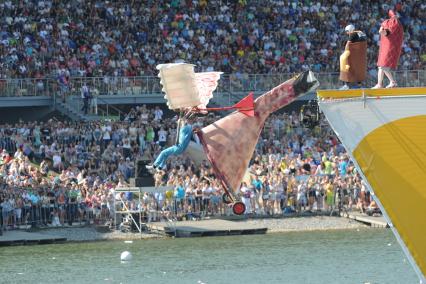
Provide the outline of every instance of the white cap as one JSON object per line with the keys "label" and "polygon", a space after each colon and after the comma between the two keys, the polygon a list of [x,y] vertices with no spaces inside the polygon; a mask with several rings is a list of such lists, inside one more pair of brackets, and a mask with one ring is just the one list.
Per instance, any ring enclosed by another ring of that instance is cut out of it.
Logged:
{"label": "white cap", "polygon": [[353,32],[355,29],[354,25],[350,24],[351,25],[347,25],[345,28],[345,32]]}

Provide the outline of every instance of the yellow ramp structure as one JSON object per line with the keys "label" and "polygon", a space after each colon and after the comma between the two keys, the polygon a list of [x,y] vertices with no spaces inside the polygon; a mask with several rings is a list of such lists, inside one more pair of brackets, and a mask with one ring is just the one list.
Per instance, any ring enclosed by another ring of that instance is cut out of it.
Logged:
{"label": "yellow ramp structure", "polygon": [[426,87],[418,88],[368,89],[358,89],[342,91],[336,90],[322,90],[317,92],[319,105],[325,116],[352,158],[364,180],[378,200],[380,206],[392,229],[421,280],[425,284],[426,266]]}

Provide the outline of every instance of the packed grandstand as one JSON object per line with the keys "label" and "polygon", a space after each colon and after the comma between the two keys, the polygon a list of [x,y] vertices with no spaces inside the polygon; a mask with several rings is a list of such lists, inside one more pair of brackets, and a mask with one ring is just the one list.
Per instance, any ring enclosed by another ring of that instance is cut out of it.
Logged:
{"label": "packed grandstand", "polygon": [[344,27],[350,23],[368,35],[369,70],[375,70],[379,37],[378,31],[382,19],[386,18],[388,9],[393,8],[398,12],[406,34],[399,69],[422,70],[425,66],[425,15],[425,4],[420,1],[393,2],[395,6],[383,1],[219,1],[125,1],[89,1],[68,0],[64,1],[1,1],[0,6],[0,78],[40,78],[55,77],[63,71],[72,76],[127,76],[156,75],[155,66],[160,63],[182,60],[193,63],[204,71],[219,70],[226,73],[266,74],[299,72],[309,68],[316,72],[335,72],[341,50],[344,46]]}
{"label": "packed grandstand", "polygon": [[[8,1],[0,2],[0,79],[78,77],[126,76],[157,75],[156,64],[179,60],[194,63],[203,71],[222,71],[229,74],[269,74],[290,73],[312,68],[314,72],[336,71],[340,53],[346,40],[342,29],[351,22],[368,35],[368,70],[375,72],[379,37],[377,31],[389,8],[395,8],[405,29],[405,38],[399,69],[422,70],[425,66],[425,7],[420,1],[407,1],[390,6],[376,1],[329,1],[325,3],[306,1],[202,1],[133,1],[126,3],[111,1],[30,1],[19,3]],[[173,144],[177,134],[175,118],[164,115],[161,109],[144,105],[135,107],[118,121],[71,122],[67,120],[34,121],[0,125],[0,177],[1,181],[0,198],[3,228],[8,229],[27,224],[46,226],[72,224],[76,222],[112,223],[114,211],[115,188],[129,186],[135,175],[135,160],[154,160],[162,149]],[[266,123],[250,164],[251,182],[242,185],[237,194],[246,205],[246,214],[263,216],[299,212],[329,211],[342,206],[366,212],[376,209],[369,193],[341,144],[322,118],[318,122],[305,124],[298,113],[282,113],[271,116]],[[207,162],[198,168],[186,155],[169,159],[166,170],[155,174],[155,185],[170,185],[174,190],[165,193],[145,194],[141,200],[124,195],[128,208],[143,211],[147,221],[157,221],[171,216],[182,219],[231,214],[222,197],[223,189]],[[209,115],[198,119],[197,124],[204,127],[216,118]]]}

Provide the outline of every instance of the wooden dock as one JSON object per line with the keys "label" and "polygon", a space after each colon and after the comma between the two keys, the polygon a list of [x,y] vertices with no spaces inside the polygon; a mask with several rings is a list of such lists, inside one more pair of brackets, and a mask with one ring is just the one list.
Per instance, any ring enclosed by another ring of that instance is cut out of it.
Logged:
{"label": "wooden dock", "polygon": [[0,235],[0,246],[24,245],[41,244],[63,243],[67,240],[66,238],[57,236],[48,236],[34,232],[29,232],[17,230],[11,231],[3,231],[3,235]]}
{"label": "wooden dock", "polygon": [[153,231],[166,234],[170,236],[181,237],[196,237],[217,236],[240,235],[265,234],[268,228],[264,227],[247,224],[243,222],[223,220],[221,219],[211,219],[213,220],[193,221],[165,222],[153,223],[148,224],[148,228]]}
{"label": "wooden dock", "polygon": [[372,227],[384,228],[389,227],[388,223],[387,222],[383,216],[372,216],[364,215],[359,212],[350,212],[348,213],[342,213],[341,215],[344,217],[358,221],[368,225]]}

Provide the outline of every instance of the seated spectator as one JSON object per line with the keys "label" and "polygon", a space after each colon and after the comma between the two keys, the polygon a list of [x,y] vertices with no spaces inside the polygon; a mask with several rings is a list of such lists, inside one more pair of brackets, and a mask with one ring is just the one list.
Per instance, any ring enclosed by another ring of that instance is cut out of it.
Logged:
{"label": "seated spectator", "polygon": [[367,208],[365,213],[369,216],[381,216],[381,211],[377,204],[374,200],[372,200]]}

